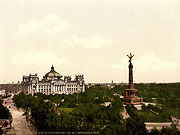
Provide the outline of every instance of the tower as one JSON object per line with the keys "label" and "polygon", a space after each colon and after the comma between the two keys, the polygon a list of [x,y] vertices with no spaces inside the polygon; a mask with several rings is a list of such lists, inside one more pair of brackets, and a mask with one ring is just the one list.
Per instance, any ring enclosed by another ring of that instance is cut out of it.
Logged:
{"label": "tower", "polygon": [[78,86],[78,91],[83,92],[85,91],[85,87],[84,76],[82,75],[76,75],[75,80],[77,82]]}
{"label": "tower", "polygon": [[129,57],[129,80],[128,89],[125,89],[124,98],[124,100],[123,100],[125,104],[142,104],[143,100],[143,99],[138,97],[138,90],[136,89],[134,89],[133,76],[133,69],[132,58],[135,56],[130,53],[130,55],[126,55]]}

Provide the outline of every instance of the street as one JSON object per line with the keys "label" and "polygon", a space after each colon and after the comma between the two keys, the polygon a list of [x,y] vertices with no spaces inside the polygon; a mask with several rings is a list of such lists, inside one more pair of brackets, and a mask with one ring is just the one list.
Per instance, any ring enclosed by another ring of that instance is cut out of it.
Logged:
{"label": "street", "polygon": [[3,104],[8,108],[9,108],[10,111],[12,115],[13,120],[12,124],[12,128],[13,126],[16,134],[17,135],[33,135],[33,134],[30,129],[29,130],[28,123],[26,121],[25,116],[21,115],[23,114],[23,111],[21,109],[17,109],[14,105],[12,98],[13,97],[9,97],[9,98],[4,99],[4,103]]}

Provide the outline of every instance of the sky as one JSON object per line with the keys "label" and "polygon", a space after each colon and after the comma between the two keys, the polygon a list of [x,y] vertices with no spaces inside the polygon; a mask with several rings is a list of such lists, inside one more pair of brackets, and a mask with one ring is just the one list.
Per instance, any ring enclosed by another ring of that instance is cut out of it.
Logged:
{"label": "sky", "polygon": [[71,75],[73,79],[76,74],[83,74],[87,83],[94,82],[100,83],[113,81],[117,83],[124,82],[128,82],[128,59],[127,54],[132,53],[136,56],[133,57],[134,73],[134,82],[180,82],[180,23],[180,0],[15,0],[0,0],[0,83],[7,83],[22,81],[22,76],[31,73],[38,73],[40,79],[48,72],[53,64],[56,71],[63,75]]}

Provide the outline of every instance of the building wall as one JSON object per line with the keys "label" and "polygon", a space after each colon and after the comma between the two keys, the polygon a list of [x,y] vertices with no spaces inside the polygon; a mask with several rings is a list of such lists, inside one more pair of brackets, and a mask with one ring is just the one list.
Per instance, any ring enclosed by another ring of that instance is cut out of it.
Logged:
{"label": "building wall", "polygon": [[[85,92],[85,88],[84,77],[81,75],[76,76],[76,77],[72,82],[71,77],[64,77],[64,81],[63,79],[56,80],[58,79],[45,80],[44,77],[40,82],[37,75],[31,75],[31,74],[28,76],[23,76],[23,79],[22,84],[26,85],[27,87],[26,91],[27,91],[28,94],[41,93],[49,95],[50,94],[70,94],[82,92]],[[29,80],[25,79],[28,78]]]}

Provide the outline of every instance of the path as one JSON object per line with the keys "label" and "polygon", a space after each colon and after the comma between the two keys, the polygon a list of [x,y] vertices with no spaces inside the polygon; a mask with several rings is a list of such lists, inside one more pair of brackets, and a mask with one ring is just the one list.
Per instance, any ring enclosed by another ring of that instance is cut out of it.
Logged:
{"label": "path", "polygon": [[4,105],[9,108],[13,118],[12,127],[14,127],[14,128],[16,135],[33,135],[33,134],[30,129],[29,130],[28,123],[26,121],[25,116],[21,115],[23,114],[23,111],[19,109],[17,109],[14,105],[12,98],[12,97],[6,99],[3,101],[7,103],[5,104]]}

